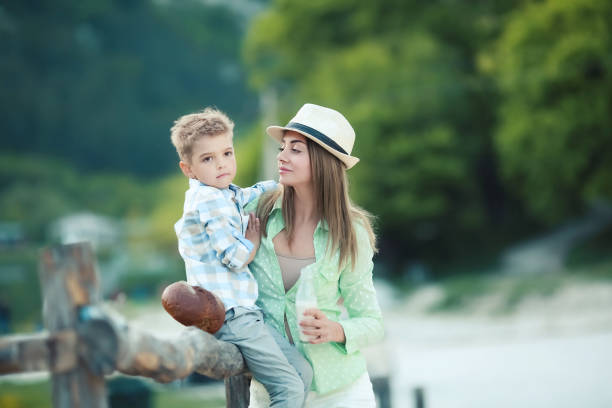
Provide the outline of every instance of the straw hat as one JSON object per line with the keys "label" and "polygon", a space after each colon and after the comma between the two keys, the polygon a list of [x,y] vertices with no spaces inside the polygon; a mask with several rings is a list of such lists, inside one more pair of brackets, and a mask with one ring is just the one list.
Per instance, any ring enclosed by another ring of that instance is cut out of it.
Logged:
{"label": "straw hat", "polygon": [[340,113],[332,109],[317,105],[308,103],[303,105],[294,117],[286,126],[269,126],[266,130],[267,134],[281,143],[285,130],[291,130],[301,134],[315,142],[344,163],[348,170],[352,167],[360,160],[356,157],[350,155],[354,144],[355,137],[355,133],[352,127],[345,117]]}

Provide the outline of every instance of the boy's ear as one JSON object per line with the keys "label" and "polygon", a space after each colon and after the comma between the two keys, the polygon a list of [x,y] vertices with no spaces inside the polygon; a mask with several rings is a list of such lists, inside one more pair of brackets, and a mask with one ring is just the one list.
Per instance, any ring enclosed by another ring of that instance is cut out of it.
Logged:
{"label": "boy's ear", "polygon": [[183,161],[179,161],[179,166],[184,174],[186,176],[189,178],[194,178],[194,175],[190,168],[189,164]]}

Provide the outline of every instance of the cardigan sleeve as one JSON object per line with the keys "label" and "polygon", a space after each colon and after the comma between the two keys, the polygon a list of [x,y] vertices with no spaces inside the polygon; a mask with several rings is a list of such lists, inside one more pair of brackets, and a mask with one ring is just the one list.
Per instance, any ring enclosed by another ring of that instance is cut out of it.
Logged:
{"label": "cardigan sleeve", "polygon": [[354,268],[349,261],[342,271],[339,280],[339,289],[344,301],[349,317],[338,322],[343,326],[346,339],[345,345],[337,344],[348,354],[353,353],[368,345],[378,342],[383,338],[384,333],[381,310],[377,300],[372,278],[373,264],[372,260],[373,252],[367,232],[361,225],[356,225],[356,231],[358,244],[357,257]]}

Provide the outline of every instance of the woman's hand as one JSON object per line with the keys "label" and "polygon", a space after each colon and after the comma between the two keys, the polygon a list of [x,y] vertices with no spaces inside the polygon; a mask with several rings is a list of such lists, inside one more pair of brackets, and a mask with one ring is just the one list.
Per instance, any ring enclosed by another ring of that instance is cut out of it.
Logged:
{"label": "woman's hand", "polygon": [[309,317],[300,323],[300,330],[306,335],[313,336],[313,339],[308,343],[313,344],[318,344],[328,342],[332,342],[345,343],[346,340],[343,327],[338,323],[332,320],[328,319],[326,315],[320,310],[316,308],[311,308],[304,311],[304,316]]}

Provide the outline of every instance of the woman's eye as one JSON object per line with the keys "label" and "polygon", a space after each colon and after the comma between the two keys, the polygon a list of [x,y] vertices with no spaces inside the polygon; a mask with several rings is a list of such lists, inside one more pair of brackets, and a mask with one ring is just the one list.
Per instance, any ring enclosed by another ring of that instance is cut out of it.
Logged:
{"label": "woman's eye", "polygon": [[[292,151],[290,152],[295,153],[299,153],[302,151],[293,147],[289,149]],[[282,146],[278,148],[279,152],[281,152],[285,150],[285,148],[286,147]]]}

